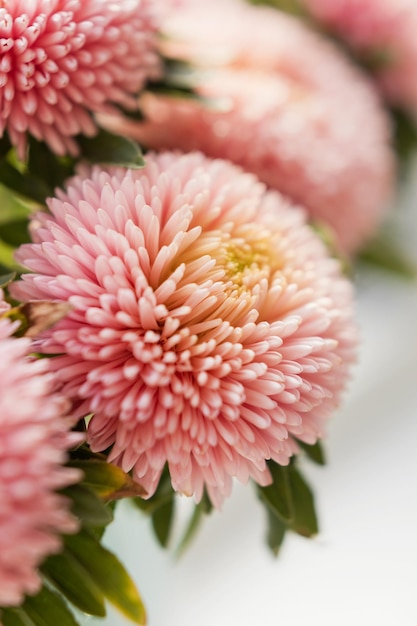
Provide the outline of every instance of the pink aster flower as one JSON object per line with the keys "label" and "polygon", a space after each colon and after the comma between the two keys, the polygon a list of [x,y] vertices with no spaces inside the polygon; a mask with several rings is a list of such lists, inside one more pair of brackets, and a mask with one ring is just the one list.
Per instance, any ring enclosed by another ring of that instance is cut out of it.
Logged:
{"label": "pink aster flower", "polygon": [[36,348],[46,353],[66,353],[53,359],[65,394],[78,405],[78,416],[95,413],[87,428],[92,449],[99,452],[112,446],[109,460],[130,471],[151,496],[157,486],[164,464],[168,464],[174,489],[200,500],[205,485],[216,507],[230,493],[233,476],[267,485],[270,479],[266,458],[285,465],[297,447],[294,437],[312,443],[323,435],[324,424],[339,402],[357,341],[351,309],[352,285],[341,275],[338,262],[327,257],[324,245],[305,223],[303,211],[289,206],[277,192],[266,192],[263,183],[224,160],[211,160],[197,152],[183,156],[167,152],[158,156],[148,155],[145,169],[138,171],[92,169],[89,178],[77,176],[48,203],[52,214],[40,213],[34,243],[21,246],[16,258],[31,271],[14,284],[13,294],[23,300],[54,299],[72,304],[68,316],[42,335]]}
{"label": "pink aster flower", "polygon": [[[39,590],[41,583],[37,569],[46,556],[59,550],[61,546],[60,533],[74,532],[77,528],[77,521],[69,513],[67,499],[54,492],[80,478],[78,472],[62,466],[66,459],[66,451],[79,440],[79,435],[68,431],[70,425],[65,415],[68,408],[68,401],[54,391],[56,383],[53,376],[48,370],[48,360],[35,360],[28,357],[31,347],[29,339],[10,337],[17,325],[2,317],[0,321],[0,562],[0,606],[15,606],[22,602],[25,594],[33,594]],[[0,294],[0,312],[4,314],[7,306]]]}
{"label": "pink aster flower", "polygon": [[368,61],[373,61],[373,70],[383,92],[390,102],[408,109],[415,115],[417,114],[417,5],[415,0],[303,0],[306,6],[317,20],[343,39],[358,53]]}
{"label": "pink aster flower", "polygon": [[197,91],[204,101],[183,100],[147,94],[140,101],[147,120],[145,124],[112,118],[105,121],[112,129],[134,138],[153,149],[178,148],[186,151],[198,149],[212,157],[226,158],[253,172],[264,182],[305,206],[313,219],[325,223],[333,229],[342,253],[353,253],[373,234],[385,211],[392,191],[394,160],[390,144],[389,122],[372,87],[358,70],[352,66],[336,48],[305,28],[301,23],[277,11],[248,6],[230,0],[219,8],[216,4],[194,3],[171,16],[164,24],[172,40],[166,45],[166,52],[197,64],[201,70],[195,76]]}
{"label": "pink aster flower", "polygon": [[12,144],[16,146],[20,157],[24,158],[27,132],[46,143],[57,154],[77,154],[77,145],[74,136],[80,134],[93,135],[97,130],[91,113],[113,110],[111,105],[115,104],[130,108],[136,106],[134,97],[144,85],[146,79],[158,71],[155,30],[149,0],[120,0],[116,3],[105,0],[1,0],[0,9],[0,133],[7,131]]}

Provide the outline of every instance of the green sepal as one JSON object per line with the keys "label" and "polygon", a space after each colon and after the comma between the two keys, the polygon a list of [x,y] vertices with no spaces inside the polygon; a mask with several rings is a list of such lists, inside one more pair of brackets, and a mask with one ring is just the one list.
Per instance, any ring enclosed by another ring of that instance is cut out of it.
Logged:
{"label": "green sepal", "polygon": [[319,441],[314,444],[308,444],[300,440],[297,440],[297,443],[301,449],[305,452],[309,459],[316,463],[316,464],[324,466],[326,464],[326,460],[324,451],[323,447]]}
{"label": "green sepal", "polygon": [[100,617],[104,617],[106,614],[104,599],[104,595],[83,566],[65,549],[62,553],[51,556],[45,561],[41,568],[42,573],[66,599],[82,611],[88,614]]}
{"label": "green sepal", "polygon": [[144,489],[120,468],[110,463],[103,459],[93,458],[87,459],[74,459],[68,465],[82,470],[84,474],[83,484],[91,489],[101,498],[107,500],[119,499],[125,497],[135,497],[140,495],[144,496]]}
{"label": "green sepal", "polygon": [[113,512],[94,491],[83,484],[76,484],[61,490],[61,493],[71,500],[71,511],[75,517],[81,520],[83,525],[90,528],[103,527],[109,525],[113,520]]}
{"label": "green sepal", "polygon": [[273,553],[277,554],[284,538],[286,531],[290,530],[305,537],[312,537],[318,533],[318,525],[314,502],[313,493],[296,466],[296,462],[293,459],[289,466],[281,466],[271,461],[267,462],[273,480],[272,484],[267,487],[256,486],[261,501],[265,506],[268,518],[267,542]]}
{"label": "green sepal", "polygon": [[30,237],[28,227],[28,219],[17,219],[0,224],[0,238],[6,243],[14,247],[17,247],[24,243],[30,242]]}
{"label": "green sepal", "polygon": [[273,512],[279,519],[288,524],[293,520],[294,514],[291,489],[289,479],[289,467],[280,465],[269,460],[268,466],[272,479],[272,483],[265,487],[258,486],[257,489],[259,497]]}
{"label": "green sepal", "polygon": [[126,570],[116,556],[104,547],[94,535],[94,534],[83,528],[78,534],[64,536],[65,547],[87,572],[104,595],[119,611],[136,624],[142,625],[146,624],[146,615],[143,603],[136,587]]}
{"label": "green sepal", "polygon": [[314,502],[314,497],[311,489],[294,464],[292,464],[288,467],[289,473],[289,479],[294,515],[289,527],[293,531],[305,537],[313,537],[319,532],[317,517]]}
{"label": "green sepal", "polygon": [[27,596],[21,608],[22,612],[28,616],[36,626],[71,626],[79,626],[73,615],[68,608],[65,602],[59,594],[44,586],[43,586],[39,593],[34,596]]}
{"label": "green sepal", "polygon": [[155,510],[151,518],[153,530],[158,541],[162,547],[166,548],[170,539],[175,510],[175,499],[172,498]]}
{"label": "green sepal", "polygon": [[112,164],[134,169],[143,167],[144,161],[142,153],[138,144],[131,140],[109,132],[101,128],[98,133],[92,137],[78,136],[77,140],[82,152],[82,156],[93,163]]}
{"label": "green sepal", "polygon": [[268,524],[266,537],[267,543],[269,547],[275,556],[277,556],[285,537],[288,528],[287,524],[280,519],[269,507],[266,507],[267,520],[267,524]]}

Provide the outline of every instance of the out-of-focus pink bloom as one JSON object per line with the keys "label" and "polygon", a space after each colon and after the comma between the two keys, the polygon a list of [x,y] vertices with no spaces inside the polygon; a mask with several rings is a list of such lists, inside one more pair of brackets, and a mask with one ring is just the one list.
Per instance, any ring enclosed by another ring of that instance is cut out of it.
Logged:
{"label": "out-of-focus pink bloom", "polygon": [[302,0],[314,17],[327,28],[347,42],[362,58],[370,64],[384,94],[392,104],[402,107],[417,116],[417,3],[413,0]]}
{"label": "out-of-focus pink bloom", "polygon": [[114,103],[131,109],[135,104],[135,96],[143,86],[147,78],[158,71],[155,29],[149,0],[120,0],[116,3],[103,0],[3,0],[0,5],[0,133],[7,131],[12,144],[16,146],[20,157],[24,159],[27,133],[46,142],[56,154],[77,154],[77,145],[74,136],[78,134],[94,135],[97,129],[91,113],[113,110]]}
{"label": "out-of-focus pink bloom", "polygon": [[205,99],[199,102],[146,94],[140,102],[147,120],[144,124],[112,118],[105,121],[112,129],[137,139],[153,149],[178,148],[186,151],[200,148],[208,156],[226,158],[257,174],[260,179],[306,207],[312,218],[328,225],[334,230],[340,250],[352,254],[373,234],[383,215],[392,191],[394,163],[390,142],[389,122],[372,87],[358,70],[351,65],[335,47],[308,30],[299,22],[275,10],[246,6],[230,0],[220,7],[216,4],[192,3],[166,20],[165,27],[171,39],[165,44],[166,52],[197,64],[201,70],[195,74],[197,93]]}
{"label": "out-of-focus pink bloom", "polygon": [[[66,416],[69,402],[55,392],[56,381],[49,369],[49,359],[35,360],[28,357],[32,345],[28,339],[10,337],[17,325],[6,318],[0,318],[0,557],[0,606],[14,606],[21,603],[25,594],[33,594],[39,590],[41,583],[37,569],[46,556],[59,550],[61,546],[60,533],[71,533],[77,529],[77,522],[69,513],[67,499],[57,494],[57,490],[80,479],[78,471],[63,467],[67,450],[80,440],[80,435],[68,432],[71,424]],[[0,311],[3,315],[8,307],[0,295]]]}
{"label": "out-of-focus pink bloom", "polygon": [[324,424],[339,402],[356,346],[356,333],[352,318],[352,285],[341,274],[338,262],[327,256],[325,246],[306,224],[303,211],[287,204],[277,192],[266,192],[263,183],[224,160],[211,160],[199,153],[181,156],[175,153],[148,154],[146,168],[138,171],[92,169],[88,178],[77,176],[69,182],[67,190],[48,202],[52,214],[38,214],[34,243],[21,246],[16,258],[32,272],[14,284],[13,294],[23,300],[50,299],[69,302],[72,308],[68,316],[42,335],[36,348],[46,353],[66,353],[53,359],[65,393],[77,406],[77,416],[95,413],[87,428],[92,450],[99,451],[112,447],[109,459],[130,471],[151,496],[157,485],[164,465],[168,463],[174,489],[200,500],[205,485],[216,507],[230,493],[233,477],[265,484],[270,481],[266,458],[285,465],[297,447],[294,437],[312,443],[323,435]]}

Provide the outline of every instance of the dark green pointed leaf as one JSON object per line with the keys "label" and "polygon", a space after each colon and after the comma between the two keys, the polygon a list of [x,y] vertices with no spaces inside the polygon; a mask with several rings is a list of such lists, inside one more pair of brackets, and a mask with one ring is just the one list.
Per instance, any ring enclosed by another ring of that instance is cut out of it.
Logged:
{"label": "dark green pointed leaf", "polygon": [[294,516],[290,524],[290,529],[305,537],[312,537],[318,533],[318,523],[315,509],[313,493],[297,468],[292,463],[288,468],[290,490],[292,495]]}
{"label": "dark green pointed leaf", "polygon": [[152,525],[156,536],[161,546],[166,547],[169,541],[170,535],[172,528],[172,524],[174,517],[174,511],[175,507],[174,504],[175,500],[172,498],[167,502],[155,510],[152,516]]}
{"label": "dark green pointed leaf", "polygon": [[0,275],[0,288],[4,288],[8,286],[16,277],[16,272],[9,272]]}
{"label": "dark green pointed leaf", "polygon": [[21,244],[29,242],[31,238],[30,237],[28,229],[28,219],[19,219],[17,220],[11,221],[1,224],[0,225],[0,238],[6,243],[14,247],[20,246]]}
{"label": "dark green pointed leaf", "polygon": [[56,187],[61,185],[67,178],[73,174],[74,170],[74,160],[69,157],[59,157],[52,152],[45,143],[38,141],[30,136],[29,146],[28,171],[46,184],[49,190],[49,195],[51,195]]}
{"label": "dark green pointed leaf", "polygon": [[8,608],[6,609],[2,609],[0,615],[0,623],[4,626],[37,626],[20,608]]}
{"label": "dark green pointed leaf", "polygon": [[71,612],[69,610],[65,602],[60,595],[44,586],[36,596],[27,596],[24,603],[21,608],[26,613],[36,626],[71,626],[79,626]]}
{"label": "dark green pointed leaf", "polygon": [[22,195],[39,203],[44,204],[46,198],[50,193],[50,189],[43,181],[28,173],[22,173],[5,160],[0,163],[0,182],[2,183],[7,187]]}
{"label": "dark green pointed leaf", "polygon": [[5,157],[11,148],[11,144],[7,134],[4,134],[0,139],[0,158],[1,158]]}
{"label": "dark green pointed leaf", "polygon": [[284,522],[291,522],[294,513],[293,508],[292,496],[289,483],[289,467],[280,465],[271,461],[267,463],[272,477],[272,484],[266,487],[257,487],[258,494],[262,501]]}
{"label": "dark green pointed leaf", "polygon": [[298,446],[299,445],[310,459],[314,462],[319,465],[325,465],[326,461],[324,451],[320,441],[315,444],[311,445],[297,439]]}
{"label": "dark green pointed leaf", "polygon": [[181,540],[176,550],[176,555],[181,556],[188,547],[194,538],[203,520],[204,516],[208,514],[212,511],[213,507],[209,498],[206,492],[204,492],[202,499],[199,503],[195,505],[193,513],[186,527],[186,529]]}
{"label": "dark green pointed leaf", "polygon": [[140,596],[132,580],[124,567],[116,557],[101,544],[93,534],[84,529],[76,535],[68,535],[64,537],[65,546],[76,560],[85,568],[94,582],[101,590],[107,599],[127,617],[137,624],[142,625],[146,623],[146,613]]}
{"label": "dark green pointed leaf", "polygon": [[113,514],[110,508],[106,506],[96,493],[84,485],[78,484],[66,488],[60,491],[72,501],[71,510],[74,515],[81,520],[84,526],[91,527],[99,527],[106,526],[113,521]]}
{"label": "dark green pointed leaf", "polygon": [[62,553],[49,557],[42,566],[41,570],[43,574],[54,586],[61,593],[75,606],[85,613],[100,617],[104,617],[106,612],[103,594],[82,565],[65,549]]}
{"label": "dark green pointed leaf", "polygon": [[186,529],[182,537],[176,550],[176,554],[178,557],[182,555],[188,547],[196,535],[199,528],[202,522],[204,515],[204,511],[198,506],[200,505],[195,505],[193,513],[186,527]]}
{"label": "dark green pointed leaf", "polygon": [[98,134],[91,138],[83,136],[77,137],[82,153],[83,157],[95,163],[109,164],[113,164],[131,168],[138,168],[144,166],[144,160],[139,146],[134,142],[128,139],[101,129]]}
{"label": "dark green pointed leaf", "polygon": [[78,459],[71,461],[70,465],[82,470],[84,474],[84,478],[83,483],[104,499],[118,499],[124,497],[135,497],[139,495],[145,495],[145,490],[120,468],[104,460],[91,458],[90,460]]}
{"label": "dark green pointed leaf", "polygon": [[267,543],[269,547],[275,556],[277,556],[284,539],[286,532],[288,528],[287,524],[280,519],[278,517],[269,507],[265,507],[267,515],[267,521],[268,525],[267,530]]}

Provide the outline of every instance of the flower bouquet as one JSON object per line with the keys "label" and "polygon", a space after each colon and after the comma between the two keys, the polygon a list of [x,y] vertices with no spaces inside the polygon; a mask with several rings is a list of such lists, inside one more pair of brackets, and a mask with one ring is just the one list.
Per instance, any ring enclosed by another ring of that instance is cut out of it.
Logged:
{"label": "flower bouquet", "polygon": [[[179,550],[187,546],[203,516],[221,507],[236,482],[251,483],[265,513],[267,546],[277,555],[288,531],[310,538],[318,533],[318,519],[304,460],[325,464],[321,440],[348,384],[360,341],[354,314],[353,268],[361,258],[410,275],[414,268],[378,233],[394,195],[398,170],[417,136],[409,64],[413,55],[399,29],[373,26],[393,10],[387,0],[370,3],[368,30],[361,21],[360,51],[401,50],[401,62],[391,64],[386,73],[368,74],[311,23],[313,14],[356,50],[359,2],[297,2],[265,8],[240,1],[62,0],[4,0],[0,2],[0,196],[0,626],[76,626],[82,613],[103,618],[110,602],[135,624],[146,624],[144,601],[122,562],[102,542],[122,498],[151,520],[157,542],[166,547],[174,531],[177,501],[185,496],[193,500],[193,513],[180,533]],[[323,11],[340,6],[336,21]],[[285,13],[296,8],[306,19]]]}

